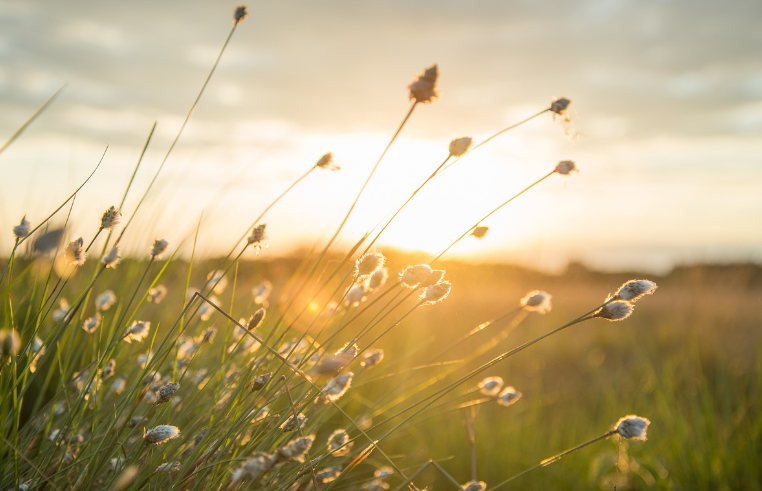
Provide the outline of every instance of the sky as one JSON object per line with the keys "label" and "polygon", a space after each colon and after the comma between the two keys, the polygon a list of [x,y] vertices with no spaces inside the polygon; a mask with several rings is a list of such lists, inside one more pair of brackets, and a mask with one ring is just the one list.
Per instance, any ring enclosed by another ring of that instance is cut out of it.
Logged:
{"label": "sky", "polygon": [[[365,2],[353,0],[298,1],[250,3],[248,18],[238,26],[199,104],[124,242],[129,252],[143,254],[155,237],[164,237],[187,253],[198,226],[197,253],[227,253],[263,208],[330,150],[341,171],[315,170],[266,215],[270,248],[262,254],[286,255],[326,237],[336,229],[382,151],[410,107],[407,85],[426,67],[438,63],[440,100],[417,106],[354,209],[341,236],[341,245],[351,244],[394,212],[445,158],[450,139],[469,135],[477,142],[547,107],[555,96],[571,98],[571,127],[564,126],[546,113],[480,147],[433,180],[388,227],[376,246],[439,252],[493,208],[553,169],[559,160],[574,159],[581,172],[568,176],[552,176],[484,222],[490,229],[484,240],[466,239],[453,248],[449,256],[479,261],[505,261],[554,271],[575,260],[606,270],[636,269],[659,271],[690,262],[762,261],[762,9],[756,0],[642,0],[550,1],[438,0]],[[0,254],[7,255],[13,244],[11,230],[25,214],[35,226],[71,194],[107,151],[98,172],[76,198],[67,234],[88,239],[97,231],[102,211],[119,202],[154,121],[157,127],[123,210],[129,216],[166,153],[231,28],[235,4],[218,1],[77,1],[0,0],[0,142],[6,141],[60,86],[67,85],[51,107],[0,158]],[[63,224],[68,207],[53,220]]]}

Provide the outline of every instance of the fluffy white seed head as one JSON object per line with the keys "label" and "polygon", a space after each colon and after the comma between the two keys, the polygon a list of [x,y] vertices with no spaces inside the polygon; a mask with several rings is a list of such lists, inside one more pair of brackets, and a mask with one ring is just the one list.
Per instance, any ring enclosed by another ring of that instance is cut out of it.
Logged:
{"label": "fluffy white seed head", "polygon": [[51,315],[54,322],[59,322],[65,319],[69,313],[71,308],[66,298],[61,298],[59,302],[59,308],[53,311]]}
{"label": "fluffy white seed head", "polygon": [[19,240],[25,237],[30,233],[31,229],[31,223],[26,219],[25,215],[21,220],[19,225],[13,226],[13,233],[15,237]]}
{"label": "fluffy white seed head", "polygon": [[576,165],[574,161],[569,160],[565,160],[559,162],[555,168],[555,172],[561,175],[568,175],[572,172],[578,172],[579,170]]}
{"label": "fluffy white seed head", "polygon": [[18,331],[14,328],[4,328],[0,330],[0,359],[4,362],[10,360],[10,358],[18,354],[21,347],[21,340]]}
{"label": "fluffy white seed head", "polygon": [[366,368],[370,368],[380,364],[384,357],[384,351],[381,349],[373,349],[365,352],[363,356],[362,366]]}
{"label": "fluffy white seed head", "polygon": [[602,318],[611,321],[620,321],[625,319],[631,315],[635,307],[630,302],[624,301],[614,301],[607,304],[595,313],[593,317]]}
{"label": "fluffy white seed head", "polygon": [[522,393],[518,391],[513,387],[506,387],[498,396],[497,402],[502,405],[507,407],[512,405],[516,402],[522,397]]}
{"label": "fluffy white seed head", "polygon": [[405,288],[414,288],[418,286],[429,279],[432,273],[432,268],[426,264],[421,264],[417,265],[409,266],[400,273],[400,280]]}
{"label": "fluffy white seed head", "polygon": [[336,164],[333,159],[333,155],[330,151],[321,157],[315,165],[317,167],[329,170],[336,171],[342,168]]}
{"label": "fluffy white seed head", "polygon": [[385,260],[383,254],[375,252],[371,252],[363,255],[356,262],[356,272],[358,277],[363,277],[371,275],[383,267]]}
{"label": "fluffy white seed head", "polygon": [[438,66],[435,64],[427,69],[417,77],[409,87],[410,91],[410,99],[414,100],[418,103],[430,103],[438,98],[439,92],[436,86],[438,78]]}
{"label": "fluffy white seed head", "polygon": [[119,263],[121,258],[120,253],[119,245],[115,244],[107,254],[103,256],[101,262],[104,267],[109,268],[115,268],[118,263]]}
{"label": "fluffy white seed head", "polygon": [[276,462],[284,462],[290,460],[295,460],[299,462],[303,462],[305,458],[305,454],[309,451],[315,439],[315,435],[309,435],[292,440],[276,452]]}
{"label": "fluffy white seed head", "polygon": [[161,302],[166,296],[168,291],[165,285],[158,285],[155,287],[151,288],[148,292],[146,299],[149,302],[157,304]]}
{"label": "fluffy white seed head", "polygon": [[93,316],[85,320],[81,328],[86,332],[91,334],[95,332],[101,321],[101,317],[100,313],[96,312]]}
{"label": "fluffy white seed head", "polygon": [[615,431],[624,438],[638,440],[647,440],[647,429],[650,424],[649,420],[645,418],[633,415],[629,415],[620,419],[615,426]]}
{"label": "fluffy white seed head", "polygon": [[448,296],[451,290],[451,285],[449,281],[444,281],[433,285],[426,287],[423,293],[420,298],[424,301],[429,304],[433,304],[438,302],[442,300]]}
{"label": "fluffy white seed head", "polygon": [[84,250],[84,241],[82,237],[81,237],[69,243],[66,248],[64,254],[67,261],[71,264],[77,266],[81,266],[86,262],[87,254]]}
{"label": "fluffy white seed head", "polygon": [[479,382],[478,387],[481,393],[487,396],[493,397],[498,395],[500,391],[504,384],[504,382],[502,378],[498,376],[494,376],[485,378]]}
{"label": "fluffy white seed head", "polygon": [[329,380],[326,384],[322,391],[322,397],[327,401],[335,401],[341,398],[347,391],[351,385],[354,374],[353,372],[348,372],[339,375]]}
{"label": "fluffy white seed head", "polygon": [[481,481],[470,481],[462,485],[464,491],[485,491],[487,486],[485,482]]}
{"label": "fluffy white seed head", "polygon": [[126,342],[131,343],[134,341],[139,342],[143,340],[148,334],[150,330],[150,322],[146,321],[140,321],[136,320],[127,330],[125,334],[124,339]]}
{"label": "fluffy white seed head", "polygon": [[433,270],[430,275],[429,278],[419,284],[419,287],[425,288],[426,287],[437,284],[441,282],[445,274],[445,270]]}
{"label": "fluffy white seed head", "polygon": [[452,140],[449,145],[448,149],[451,156],[459,157],[466,153],[472,144],[472,138],[468,137],[460,137]]}
{"label": "fluffy white seed head", "polygon": [[107,230],[112,228],[120,222],[122,215],[121,211],[112,206],[102,215],[101,224],[101,228]]}
{"label": "fluffy white seed head", "polygon": [[155,259],[159,258],[168,248],[168,241],[161,239],[155,239],[150,252],[151,256]]}
{"label": "fluffy white seed head", "polygon": [[341,466],[332,466],[321,470],[315,474],[315,477],[318,482],[322,484],[327,484],[334,481],[340,474],[342,469]]}
{"label": "fluffy white seed head", "polygon": [[571,102],[568,98],[559,98],[558,99],[554,99],[551,103],[550,107],[550,111],[558,115],[562,115],[565,114]]}
{"label": "fluffy white seed head", "polygon": [[159,425],[146,432],[143,437],[145,445],[154,444],[158,445],[175,438],[179,437],[180,431],[178,427],[169,425]]}
{"label": "fluffy white seed head", "polygon": [[115,293],[111,290],[106,290],[100,294],[96,297],[95,302],[96,308],[100,311],[105,311],[109,309],[116,301],[116,297]]}
{"label": "fluffy white seed head", "polygon": [[395,470],[391,467],[387,466],[384,466],[374,471],[374,477],[378,479],[385,479],[393,475]]}
{"label": "fluffy white seed head", "polygon": [[281,424],[279,428],[284,432],[288,432],[295,431],[301,428],[306,424],[307,418],[305,415],[300,413],[294,418],[293,414]]}
{"label": "fluffy white seed head", "polygon": [[544,314],[550,311],[552,307],[551,301],[552,296],[546,292],[538,290],[534,290],[527,293],[520,301],[520,305],[526,310],[532,312],[536,312],[540,314]]}
{"label": "fluffy white seed head", "polygon": [[252,289],[252,293],[254,298],[254,302],[258,304],[264,304],[267,302],[269,295],[272,290],[272,284],[269,280],[265,280],[261,283]]}
{"label": "fluffy white seed head", "polygon": [[354,306],[358,304],[365,298],[366,292],[366,288],[364,284],[360,283],[352,286],[347,293],[344,300],[346,306]]}
{"label": "fluffy white seed head", "polygon": [[267,239],[266,234],[266,224],[259,224],[252,230],[252,234],[247,238],[248,245],[253,245],[257,253],[263,247],[267,247],[263,242]]}
{"label": "fluffy white seed head", "polygon": [[366,491],[385,491],[389,489],[390,485],[380,479],[375,479],[364,483],[361,487]]}
{"label": "fluffy white seed head", "polygon": [[631,280],[623,284],[615,294],[614,298],[627,301],[634,302],[646,295],[653,294],[657,287],[656,283],[649,280]]}
{"label": "fluffy white seed head", "polygon": [[180,383],[169,383],[159,388],[156,392],[156,400],[154,404],[156,405],[164,403],[169,402],[174,394],[178,391],[180,387]]}
{"label": "fluffy white seed head", "polygon": [[115,373],[116,363],[115,359],[110,359],[104,366],[101,376],[102,379],[104,380],[110,377]]}
{"label": "fluffy white seed head", "polygon": [[385,284],[388,279],[389,275],[388,268],[382,267],[377,270],[370,276],[369,285],[369,290],[375,290],[381,287]]}
{"label": "fluffy white seed head", "polygon": [[235,483],[239,482],[245,479],[255,479],[267,472],[275,465],[275,457],[270,454],[262,452],[256,452],[252,457],[248,459],[235,471],[231,477],[232,481]]}
{"label": "fluffy white seed head", "polygon": [[330,454],[337,457],[348,455],[354,443],[350,442],[348,434],[344,429],[336,429],[329,437],[327,441],[327,449]]}

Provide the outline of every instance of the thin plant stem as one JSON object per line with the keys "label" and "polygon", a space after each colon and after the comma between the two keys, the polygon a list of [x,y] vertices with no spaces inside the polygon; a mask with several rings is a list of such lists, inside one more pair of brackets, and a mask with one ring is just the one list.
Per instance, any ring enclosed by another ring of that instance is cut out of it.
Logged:
{"label": "thin plant stem", "polygon": [[9,147],[31,124],[34,121],[50,106],[65,88],[67,84],[64,84],[19,128],[0,148],[0,154]]}
{"label": "thin plant stem", "polygon": [[572,453],[592,444],[607,438],[616,433],[616,430],[611,430],[600,436],[565,451],[543,460],[538,464],[523,471],[496,485],[491,487],[491,490],[496,490],[509,483],[533,471],[551,464]]}

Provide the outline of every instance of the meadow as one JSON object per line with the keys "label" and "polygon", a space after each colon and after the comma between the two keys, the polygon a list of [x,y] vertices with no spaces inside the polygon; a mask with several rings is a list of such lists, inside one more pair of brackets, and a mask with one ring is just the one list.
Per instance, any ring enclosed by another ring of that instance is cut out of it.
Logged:
{"label": "meadow", "polygon": [[[408,203],[390,210],[386,225],[378,224],[346,251],[336,244],[346,222],[413,111],[438,99],[438,66],[427,67],[407,86],[410,108],[331,238],[321,238],[297,255],[276,258],[268,256],[267,212],[312,172],[341,171],[327,153],[259,214],[226,257],[196,257],[198,232],[173,245],[160,238],[145,244],[143,256],[123,257],[119,242],[142,228],[134,218],[149,194],[213,75],[219,56],[149,186],[139,191],[127,181],[122,202],[91,216],[100,226],[94,237],[79,237],[67,222],[79,188],[40,224],[21,219],[13,231],[13,252],[0,262],[2,376],[0,486],[6,489],[179,489],[184,490],[297,489],[455,489],[481,491],[505,488],[719,490],[762,488],[762,428],[760,339],[762,268],[754,264],[682,266],[661,277],[634,272],[600,273],[574,263],[558,275],[510,265],[448,261],[447,252],[460,241],[478,241],[489,231],[480,223],[547,178],[576,177],[574,161],[549,164],[546,174],[500,204],[437,254],[408,253],[380,248],[375,241]],[[464,136],[450,142],[447,159],[412,194],[408,201],[448,166],[521,122],[478,143]],[[569,100],[561,97],[529,118],[548,117],[567,124]],[[239,6],[220,57],[247,13]],[[128,193],[143,195],[135,209],[123,208]],[[24,125],[0,151],[23,136]],[[27,122],[44,116],[45,106]]]}

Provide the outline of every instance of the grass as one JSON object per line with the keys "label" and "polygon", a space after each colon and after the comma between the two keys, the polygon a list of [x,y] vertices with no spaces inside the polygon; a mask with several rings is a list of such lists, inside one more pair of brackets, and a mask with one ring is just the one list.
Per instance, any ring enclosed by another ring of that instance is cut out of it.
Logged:
{"label": "grass", "polygon": [[[332,170],[329,154],[290,185],[252,223],[255,232],[234,243],[225,258],[197,258],[198,230],[168,250],[118,261],[119,241],[141,223],[135,218],[188,123],[243,15],[237,10],[235,23],[177,134],[138,203],[119,224],[104,223],[95,236],[81,239],[91,254],[83,266],[66,265],[67,245],[49,234],[46,248],[40,239],[56,228],[48,221],[18,229],[12,253],[2,264],[0,315],[3,325],[1,390],[10,396],[1,401],[0,486],[9,489],[293,489],[421,489],[432,486],[475,491],[515,487],[630,489],[759,489],[762,474],[758,464],[761,442],[759,301],[762,275],[756,266],[681,268],[660,279],[658,294],[638,301],[634,314],[616,324],[597,317],[623,282],[641,275],[596,273],[577,267],[555,276],[504,265],[462,264],[446,260],[448,249],[471,234],[488,217],[548,178],[572,172],[575,163],[564,161],[486,215],[441,252],[430,257],[413,257],[385,250],[387,279],[374,267],[362,278],[356,267],[390,222],[370,229],[348,252],[335,246],[347,220],[407,121],[435,99],[436,66],[428,68],[410,87],[412,104],[332,236],[291,259],[250,258],[245,254],[266,245],[265,214],[314,170]],[[653,422],[648,442],[623,438],[612,426],[627,413],[648,417]],[[500,376],[522,396],[507,406],[478,391],[477,382],[486,376]],[[542,316],[518,302],[534,288],[552,293],[554,308]],[[430,180],[468,154],[467,145],[451,154],[390,218],[394,219]],[[524,121],[550,113],[563,118],[568,101],[562,98]],[[48,217],[58,221],[76,205],[76,191]],[[98,307],[94,299],[112,289],[118,301],[107,309]],[[400,274],[411,264],[428,264],[415,282]],[[268,298],[254,299],[253,288],[267,280],[274,286]],[[168,290],[162,302],[149,301],[149,291],[160,284]],[[348,437],[333,449],[325,442],[339,429]],[[43,116],[45,105],[2,148],[14,142],[35,119]],[[261,307],[267,312],[260,326],[248,321]],[[151,322],[140,335],[125,336],[139,322]],[[372,362],[365,356],[380,348],[385,358]],[[98,314],[100,323],[87,331],[82,327]],[[149,134],[133,176],[152,140]],[[471,147],[472,151],[520,122]],[[131,177],[122,198],[135,191]]]}

